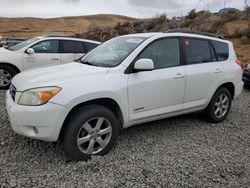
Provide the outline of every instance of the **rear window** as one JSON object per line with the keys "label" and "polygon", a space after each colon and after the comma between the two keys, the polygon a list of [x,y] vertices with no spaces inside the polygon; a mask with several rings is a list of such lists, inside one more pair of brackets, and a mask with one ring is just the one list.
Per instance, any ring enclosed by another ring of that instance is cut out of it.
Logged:
{"label": "rear window", "polygon": [[186,55],[186,58],[187,64],[196,64],[201,63],[212,62],[211,48],[210,47],[209,41],[205,40],[195,39],[186,39],[188,38],[184,39],[184,47]]}
{"label": "rear window", "polygon": [[224,61],[228,59],[229,55],[229,48],[227,43],[216,41],[212,41],[212,43],[215,49],[215,51],[217,55],[219,61]]}

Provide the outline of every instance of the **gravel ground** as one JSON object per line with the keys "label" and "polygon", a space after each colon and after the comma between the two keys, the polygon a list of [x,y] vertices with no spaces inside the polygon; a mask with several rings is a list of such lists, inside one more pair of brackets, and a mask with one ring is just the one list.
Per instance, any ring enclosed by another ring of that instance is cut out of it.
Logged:
{"label": "gravel ground", "polygon": [[5,92],[0,91],[0,183],[1,187],[250,187],[250,90],[244,90],[241,96],[234,102],[232,110],[227,120],[220,124],[211,124],[206,122],[197,114],[187,115],[146,124],[130,128],[122,131],[117,145],[109,154],[103,157],[95,157],[91,160],[87,162],[75,162],[70,160],[59,145],[54,143],[49,143],[33,140],[17,135],[11,130],[10,125],[5,109],[5,104],[4,100]]}

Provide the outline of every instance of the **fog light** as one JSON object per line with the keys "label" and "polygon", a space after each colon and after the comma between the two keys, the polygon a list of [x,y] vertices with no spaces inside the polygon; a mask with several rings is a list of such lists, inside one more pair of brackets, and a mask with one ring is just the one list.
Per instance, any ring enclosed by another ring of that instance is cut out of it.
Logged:
{"label": "fog light", "polygon": [[36,135],[37,134],[38,134],[39,131],[38,130],[36,127],[33,127],[33,129]]}

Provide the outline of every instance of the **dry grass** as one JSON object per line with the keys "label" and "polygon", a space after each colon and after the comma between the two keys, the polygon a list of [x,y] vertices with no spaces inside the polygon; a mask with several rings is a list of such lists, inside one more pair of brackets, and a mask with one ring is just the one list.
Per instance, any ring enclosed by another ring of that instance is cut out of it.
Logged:
{"label": "dry grass", "polygon": [[19,37],[28,38],[54,32],[64,32],[73,36],[103,41],[107,40],[116,36],[132,33],[151,32],[164,31],[177,28],[183,28],[221,34],[228,38],[234,42],[239,59],[245,63],[250,63],[250,9],[243,11],[235,10],[219,15],[215,15],[207,11],[203,11],[197,13],[193,10],[187,17],[181,19],[177,18],[168,19],[164,14],[151,19],[138,20],[136,19],[123,16],[113,15],[94,15],[90,16],[68,17],[49,19],[25,18],[18,18],[12,19],[4,18],[0,18],[0,35],[8,37]]}
{"label": "dry grass", "polygon": [[238,58],[245,64],[250,64],[250,44],[242,44],[241,40],[239,39],[232,39],[232,41],[234,44],[234,45],[236,52]]}
{"label": "dry grass", "polygon": [[5,37],[11,37],[30,38],[36,36],[54,32],[63,32],[73,36],[74,33],[87,31],[89,27],[94,25],[102,27],[112,26],[118,23],[123,23],[129,21],[133,21],[136,19],[128,17],[116,15],[94,15],[90,16],[66,17],[49,19],[27,18],[0,18],[0,36]]}

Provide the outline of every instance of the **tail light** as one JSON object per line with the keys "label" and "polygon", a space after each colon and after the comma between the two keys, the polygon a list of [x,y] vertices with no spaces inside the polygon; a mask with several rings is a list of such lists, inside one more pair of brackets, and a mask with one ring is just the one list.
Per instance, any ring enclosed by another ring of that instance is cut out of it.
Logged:
{"label": "tail light", "polygon": [[235,64],[238,64],[242,69],[243,71],[244,69],[245,68],[243,63],[239,60],[234,61],[237,63]]}

